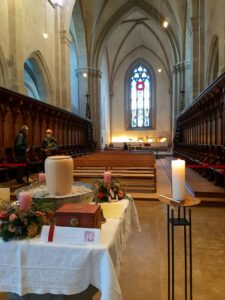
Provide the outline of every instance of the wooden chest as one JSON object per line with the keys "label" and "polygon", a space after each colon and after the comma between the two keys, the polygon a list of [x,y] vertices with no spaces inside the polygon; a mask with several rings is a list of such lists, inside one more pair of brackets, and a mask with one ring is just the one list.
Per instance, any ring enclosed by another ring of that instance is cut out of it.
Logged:
{"label": "wooden chest", "polygon": [[58,209],[55,213],[56,221],[56,225],[59,226],[77,227],[92,228],[101,228],[101,221],[102,213],[101,208],[98,204],[94,204],[80,203],[82,204],[74,203],[67,203],[69,204],[65,204]]}

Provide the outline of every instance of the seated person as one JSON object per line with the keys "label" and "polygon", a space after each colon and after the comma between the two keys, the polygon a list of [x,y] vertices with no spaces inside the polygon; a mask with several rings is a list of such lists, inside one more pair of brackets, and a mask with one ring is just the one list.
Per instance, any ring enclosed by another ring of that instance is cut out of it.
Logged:
{"label": "seated person", "polygon": [[54,154],[55,152],[58,148],[57,142],[56,138],[55,138],[52,136],[53,132],[51,129],[47,129],[46,132],[46,136],[42,143],[42,148],[45,152],[47,156]]}
{"label": "seated person", "polygon": [[124,142],[123,150],[128,150],[128,146],[126,142]]}

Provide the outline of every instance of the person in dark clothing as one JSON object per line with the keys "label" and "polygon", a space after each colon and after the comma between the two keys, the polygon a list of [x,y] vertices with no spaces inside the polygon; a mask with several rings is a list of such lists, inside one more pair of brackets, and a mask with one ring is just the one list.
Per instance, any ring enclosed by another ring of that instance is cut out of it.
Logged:
{"label": "person in dark clothing", "polygon": [[[28,134],[28,127],[25,125],[24,124],[21,128],[21,129],[17,135],[16,136],[14,146],[15,158],[18,164],[19,163],[27,163],[26,156],[27,151],[29,151],[29,147],[27,147],[26,138]],[[22,184],[26,184],[28,181],[29,183],[29,177],[28,168],[24,166],[20,166],[17,170],[17,175],[16,177],[17,183]],[[23,176],[25,175],[25,169],[27,174],[27,182],[23,180]]]}
{"label": "person in dark clothing", "polygon": [[128,150],[128,146],[127,143],[124,142],[123,150]]}
{"label": "person in dark clothing", "polygon": [[47,129],[46,132],[46,136],[42,143],[42,148],[44,151],[47,157],[48,156],[54,154],[58,148],[57,142],[56,138],[55,138],[52,136],[53,132],[51,129]]}

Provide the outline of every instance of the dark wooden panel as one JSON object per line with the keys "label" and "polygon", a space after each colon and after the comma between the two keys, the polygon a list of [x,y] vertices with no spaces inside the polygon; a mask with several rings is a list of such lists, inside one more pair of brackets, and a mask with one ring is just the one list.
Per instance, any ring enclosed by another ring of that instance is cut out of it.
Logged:
{"label": "dark wooden panel", "polygon": [[13,147],[15,136],[23,124],[27,124],[29,128],[29,133],[28,142],[30,146],[40,146],[42,141],[45,136],[45,132],[47,128],[53,129],[54,133],[60,145],[67,145],[76,144],[86,148],[89,151],[93,150],[92,122],[89,119],[83,118],[64,110],[23,95],[14,92],[1,87],[0,88],[0,147],[4,148],[9,147]]}

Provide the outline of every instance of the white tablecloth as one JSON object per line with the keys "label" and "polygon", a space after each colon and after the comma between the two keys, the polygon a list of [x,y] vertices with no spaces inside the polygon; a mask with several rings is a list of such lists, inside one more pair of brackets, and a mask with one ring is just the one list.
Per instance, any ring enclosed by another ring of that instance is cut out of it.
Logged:
{"label": "white tablecloth", "polygon": [[102,225],[100,241],[99,245],[90,245],[86,246],[76,245],[46,243],[42,242],[39,237],[32,239],[6,242],[0,241],[0,291],[5,291],[24,295],[28,293],[43,294],[48,293],[70,295],[79,293],[85,290],[91,284],[98,288],[101,292],[101,300],[118,300],[122,299],[120,287],[118,281],[118,277],[121,260],[124,252],[127,240],[131,231],[132,222],[140,230],[136,209],[133,200],[122,200],[124,207],[124,213],[120,219],[112,218],[108,218],[106,223]]}

